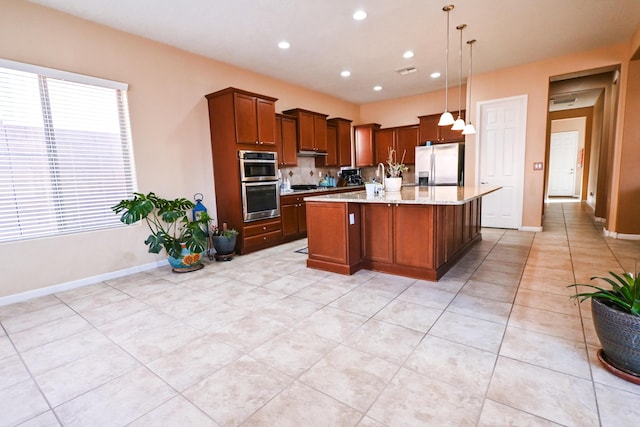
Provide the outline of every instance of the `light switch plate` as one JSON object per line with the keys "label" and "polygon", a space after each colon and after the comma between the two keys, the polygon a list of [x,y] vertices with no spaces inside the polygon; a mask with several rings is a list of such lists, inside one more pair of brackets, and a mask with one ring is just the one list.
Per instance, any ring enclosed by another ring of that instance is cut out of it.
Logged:
{"label": "light switch plate", "polygon": [[349,213],[349,223],[350,225],[354,225],[355,223],[355,214],[353,213]]}
{"label": "light switch plate", "polygon": [[533,165],[533,170],[543,170],[543,162],[534,162]]}

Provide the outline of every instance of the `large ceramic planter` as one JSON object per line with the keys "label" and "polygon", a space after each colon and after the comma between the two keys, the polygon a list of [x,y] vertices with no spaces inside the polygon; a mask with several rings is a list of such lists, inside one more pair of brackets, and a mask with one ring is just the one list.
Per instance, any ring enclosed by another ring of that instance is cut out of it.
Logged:
{"label": "large ceramic planter", "polygon": [[402,177],[389,177],[385,178],[385,191],[388,192],[399,192],[401,189],[402,181]]}
{"label": "large ceramic planter", "polygon": [[234,252],[235,248],[237,235],[233,234],[231,237],[219,236],[213,236],[213,245],[215,249],[217,254],[222,255],[230,254]]}
{"label": "large ceramic planter", "polygon": [[601,344],[607,362],[619,369],[640,378],[640,317],[623,312],[606,304],[597,298],[592,298],[592,312],[595,329]]}
{"label": "large ceramic planter", "polygon": [[168,256],[168,261],[172,268],[174,272],[182,273],[183,272],[188,272],[198,270],[204,267],[201,261],[204,253],[194,253],[187,249],[185,245],[182,245],[181,257],[175,258],[171,256]]}

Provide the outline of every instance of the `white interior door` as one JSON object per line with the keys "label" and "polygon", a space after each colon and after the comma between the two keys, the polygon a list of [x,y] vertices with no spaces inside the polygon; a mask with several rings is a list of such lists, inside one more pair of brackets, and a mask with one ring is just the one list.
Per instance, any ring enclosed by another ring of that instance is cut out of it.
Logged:
{"label": "white interior door", "polygon": [[477,143],[477,182],[498,186],[503,188],[482,198],[481,226],[488,227],[520,229],[522,224],[525,140],[526,130],[526,111],[527,99],[526,95],[510,98],[495,100],[479,103],[480,128]]}
{"label": "white interior door", "polygon": [[577,151],[579,135],[579,131],[570,131],[551,133],[549,163],[549,183],[548,196],[574,196],[576,167],[577,161]]}

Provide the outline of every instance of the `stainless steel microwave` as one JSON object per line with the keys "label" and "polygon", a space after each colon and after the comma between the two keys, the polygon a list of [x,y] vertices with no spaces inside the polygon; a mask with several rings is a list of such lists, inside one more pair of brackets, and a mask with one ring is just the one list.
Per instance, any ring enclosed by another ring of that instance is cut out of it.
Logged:
{"label": "stainless steel microwave", "polygon": [[253,151],[241,150],[238,152],[240,169],[240,178],[242,182],[259,181],[266,181],[277,180],[277,152]]}

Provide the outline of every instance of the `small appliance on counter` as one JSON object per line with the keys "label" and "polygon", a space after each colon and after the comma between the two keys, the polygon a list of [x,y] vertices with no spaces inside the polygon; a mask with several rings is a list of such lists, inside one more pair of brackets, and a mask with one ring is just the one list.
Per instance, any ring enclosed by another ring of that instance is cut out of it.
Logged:
{"label": "small appliance on counter", "polygon": [[339,186],[361,185],[365,184],[361,176],[361,172],[359,168],[342,167],[339,172],[340,182],[338,185]]}

